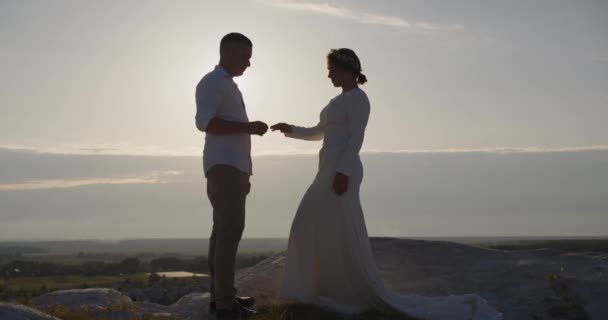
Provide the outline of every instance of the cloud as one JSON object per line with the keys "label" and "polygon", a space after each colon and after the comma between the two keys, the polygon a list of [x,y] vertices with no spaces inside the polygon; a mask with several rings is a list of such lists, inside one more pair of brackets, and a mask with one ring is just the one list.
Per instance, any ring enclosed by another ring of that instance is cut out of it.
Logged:
{"label": "cloud", "polygon": [[603,53],[605,54],[596,54],[591,57],[592,61],[601,62],[608,62],[608,53]]}
{"label": "cloud", "polygon": [[456,148],[450,149],[407,150],[392,150],[388,151],[384,150],[372,149],[364,151],[364,153],[377,154],[422,154],[427,153],[431,154],[450,153],[477,153],[500,154],[523,154],[546,153],[587,152],[608,151],[608,146],[597,145],[599,146],[560,147],[562,148],[534,147],[517,147],[509,148],[505,147],[501,148],[480,148],[460,149]]}
{"label": "cloud", "polygon": [[411,22],[401,17],[380,14],[368,12],[358,12],[348,8],[333,5],[328,3],[314,2],[308,2],[289,0],[256,0],[260,3],[276,8],[294,11],[305,12],[330,16],[365,24],[371,24],[406,29],[415,29],[425,31],[456,30],[463,28],[460,24],[445,25],[419,21],[420,22]]}
{"label": "cloud", "polygon": [[153,172],[147,175],[142,176],[120,177],[116,177],[108,178],[100,177],[72,179],[56,179],[34,180],[16,183],[6,184],[0,184],[0,191],[21,191],[45,189],[70,188],[92,185],[111,185],[134,184],[148,184],[165,183],[167,177],[181,175],[183,172],[175,171],[163,171],[161,172]]}
{"label": "cloud", "polygon": [[[41,148],[31,146],[15,145],[0,145],[0,156],[2,151],[13,153],[24,153],[46,155],[103,156],[107,155],[111,156],[115,155],[120,156],[148,156],[171,157],[200,157],[201,153],[199,149],[193,148],[192,152],[167,150],[157,147],[110,147],[98,146],[76,147],[53,147],[53,146]],[[382,153],[401,154],[438,153],[485,153],[502,154],[535,153],[576,152],[601,151],[608,151],[608,145],[591,145],[593,146],[549,147],[536,146],[524,147],[471,148],[427,149],[363,149],[361,153],[374,154]],[[280,148],[262,150],[258,152],[254,152],[252,156],[279,156],[302,155],[314,155],[318,154],[318,148],[310,148],[278,147]]]}
{"label": "cloud", "polygon": [[201,148],[194,148],[179,150],[171,150],[156,146],[128,145],[129,144],[111,145],[60,145],[46,146],[24,145],[18,145],[6,144],[0,146],[0,150],[18,152],[35,153],[65,155],[122,155],[145,156],[192,156],[201,154]]}
{"label": "cloud", "polygon": [[416,22],[413,26],[419,29],[429,31],[450,30],[458,30],[463,28],[462,25],[458,24],[437,24],[426,22]]}
{"label": "cloud", "polygon": [[273,7],[297,11],[302,11],[315,13],[344,18],[352,19],[356,18],[356,14],[349,9],[336,7],[326,3],[311,3],[288,1],[265,1],[263,2]]}
{"label": "cloud", "polygon": [[410,28],[411,24],[407,21],[401,18],[397,17],[379,15],[369,14],[363,14],[358,20],[359,22],[367,24],[375,24],[395,27],[404,28]]}

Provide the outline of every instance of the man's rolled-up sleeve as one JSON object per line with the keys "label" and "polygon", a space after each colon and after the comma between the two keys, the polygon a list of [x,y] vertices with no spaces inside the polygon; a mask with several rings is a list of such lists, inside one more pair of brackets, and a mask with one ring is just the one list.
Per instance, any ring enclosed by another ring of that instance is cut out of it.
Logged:
{"label": "man's rolled-up sleeve", "polygon": [[196,114],[195,118],[196,126],[200,131],[204,131],[208,128],[209,123],[216,115],[222,100],[223,94],[221,83],[212,79],[202,79],[200,83],[197,85],[195,97],[196,101]]}

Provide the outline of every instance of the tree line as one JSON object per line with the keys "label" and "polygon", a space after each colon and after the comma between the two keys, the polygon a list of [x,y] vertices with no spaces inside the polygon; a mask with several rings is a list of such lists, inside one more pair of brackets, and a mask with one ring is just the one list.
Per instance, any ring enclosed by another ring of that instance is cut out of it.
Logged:
{"label": "tree line", "polygon": [[[63,264],[51,262],[15,260],[0,266],[0,276],[5,278],[30,277],[77,275],[93,276],[102,275],[113,275],[175,271],[186,271],[196,273],[204,273],[208,272],[208,260],[206,256],[202,256],[189,259],[181,259],[173,257],[164,257],[158,258],[148,261],[142,261],[136,257],[129,257],[117,262],[90,261],[75,265],[71,264]],[[239,255],[237,258],[237,268],[244,268],[254,265],[268,257],[268,255]]]}

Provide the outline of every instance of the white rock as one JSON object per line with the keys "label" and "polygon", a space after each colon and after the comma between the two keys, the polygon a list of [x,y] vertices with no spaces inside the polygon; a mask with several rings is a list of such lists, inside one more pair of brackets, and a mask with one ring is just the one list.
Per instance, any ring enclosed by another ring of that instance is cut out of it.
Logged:
{"label": "white rock", "polygon": [[32,308],[19,304],[8,303],[0,302],[0,319],[5,320],[59,320],[58,318],[54,317]]}
{"label": "white rock", "polygon": [[137,303],[138,309],[147,314],[160,315],[160,314],[173,316],[179,319],[188,320],[206,320],[208,317],[208,309],[210,294],[208,293],[194,293],[185,296],[172,305],[168,306],[159,305],[159,304],[145,302],[141,303]]}
{"label": "white rock", "polygon": [[80,310],[84,308],[92,310],[103,310],[109,307],[127,307],[132,305],[132,300],[127,296],[116,290],[107,288],[89,288],[87,289],[76,289],[55,291],[32,299],[32,304],[41,309],[49,308],[54,306],[59,305],[71,310]]}

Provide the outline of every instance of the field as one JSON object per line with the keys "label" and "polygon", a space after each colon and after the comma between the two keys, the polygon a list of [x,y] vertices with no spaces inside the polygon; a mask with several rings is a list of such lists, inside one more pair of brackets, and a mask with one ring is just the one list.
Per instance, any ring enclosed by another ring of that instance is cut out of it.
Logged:
{"label": "field", "polygon": [[34,293],[41,290],[44,286],[47,291],[52,291],[65,289],[78,288],[101,287],[113,287],[117,284],[121,283],[128,279],[141,283],[147,283],[148,275],[144,273],[139,274],[108,276],[88,276],[76,275],[60,276],[38,277],[24,277],[4,279],[0,279],[0,287],[5,291],[18,291],[20,290]]}

